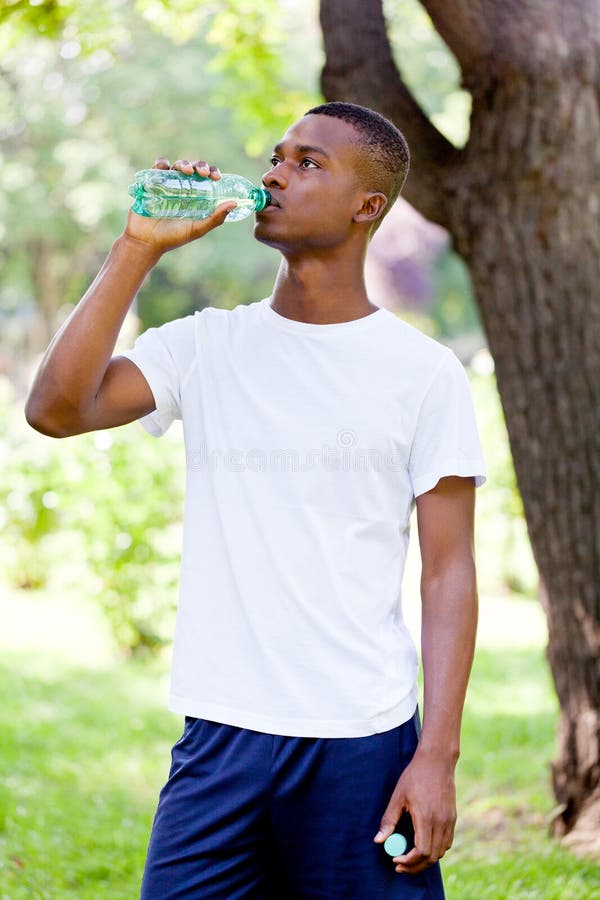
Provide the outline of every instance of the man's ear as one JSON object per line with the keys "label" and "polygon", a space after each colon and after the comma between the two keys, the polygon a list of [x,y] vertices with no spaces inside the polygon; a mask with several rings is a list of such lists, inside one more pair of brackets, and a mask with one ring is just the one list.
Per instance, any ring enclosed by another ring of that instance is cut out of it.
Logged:
{"label": "man's ear", "polygon": [[372,223],[380,217],[387,203],[387,197],[382,192],[368,192],[365,196],[362,207],[354,214],[353,221],[360,223]]}

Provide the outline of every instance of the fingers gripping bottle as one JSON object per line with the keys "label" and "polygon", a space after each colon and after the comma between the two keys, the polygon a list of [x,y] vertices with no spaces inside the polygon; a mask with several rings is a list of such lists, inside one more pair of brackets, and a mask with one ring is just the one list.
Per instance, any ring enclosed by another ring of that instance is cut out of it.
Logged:
{"label": "fingers gripping bottle", "polygon": [[233,174],[224,174],[217,180],[195,174],[188,175],[176,170],[146,169],[136,173],[134,183],[129,186],[128,193],[135,199],[131,209],[139,215],[156,218],[178,218],[205,219],[224,201],[235,200],[238,205],[228,213],[225,221],[238,221],[264,209],[272,201],[269,192],[254,185],[244,177]]}

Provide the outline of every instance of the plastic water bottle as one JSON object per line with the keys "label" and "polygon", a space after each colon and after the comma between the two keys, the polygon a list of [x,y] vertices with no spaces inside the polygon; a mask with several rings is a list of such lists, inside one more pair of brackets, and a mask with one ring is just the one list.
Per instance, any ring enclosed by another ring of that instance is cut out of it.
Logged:
{"label": "plastic water bottle", "polygon": [[205,219],[224,201],[235,200],[238,205],[228,213],[225,221],[238,221],[264,209],[271,201],[270,193],[263,188],[257,187],[244,177],[233,174],[224,174],[217,180],[195,174],[188,175],[176,170],[146,169],[136,173],[134,183],[129,186],[128,193],[135,199],[131,209],[136,213],[145,217]]}

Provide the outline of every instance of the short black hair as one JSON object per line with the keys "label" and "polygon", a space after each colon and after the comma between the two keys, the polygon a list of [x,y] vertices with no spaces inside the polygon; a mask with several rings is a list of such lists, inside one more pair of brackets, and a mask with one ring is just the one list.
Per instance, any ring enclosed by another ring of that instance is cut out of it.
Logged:
{"label": "short black hair", "polygon": [[374,179],[374,187],[386,194],[388,202],[377,224],[389,210],[399,195],[405,183],[410,163],[410,154],[407,142],[402,133],[390,120],[372,109],[356,104],[338,101],[333,101],[316,106],[308,110],[304,115],[324,115],[341,119],[352,125],[357,133],[359,145],[370,162],[368,176]]}

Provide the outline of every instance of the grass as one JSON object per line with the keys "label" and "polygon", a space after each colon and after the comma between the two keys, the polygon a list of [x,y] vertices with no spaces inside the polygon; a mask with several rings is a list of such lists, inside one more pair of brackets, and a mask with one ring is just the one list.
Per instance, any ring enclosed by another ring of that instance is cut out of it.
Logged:
{"label": "grass", "polygon": [[549,781],[549,763],[554,754],[556,706],[541,649],[533,647],[517,649],[479,649],[475,665],[463,731],[463,750],[458,772],[458,788],[461,817],[454,846],[444,866],[448,900],[530,900],[588,900],[600,896],[600,865],[575,858],[547,836],[553,804]]}
{"label": "grass", "polygon": [[3,769],[7,773],[0,796],[1,897],[11,898],[131,898],[136,896],[157,786],[164,774],[165,762],[177,727],[171,716],[167,719],[148,689],[148,674],[122,666],[110,671],[95,671],[75,666],[53,667],[52,673],[40,666],[38,659],[19,656],[4,658],[0,673],[2,692]]}
{"label": "grass", "polygon": [[[74,596],[24,592],[13,594],[0,610],[5,627],[0,642],[0,740],[3,766],[0,775],[0,900],[53,900],[57,898],[128,900],[137,897],[147,841],[159,789],[167,775],[170,747],[181,731],[181,720],[166,711],[166,661],[151,667],[115,660],[102,626],[92,610]],[[468,699],[458,777],[460,818],[454,846],[443,861],[448,900],[589,900],[600,895],[600,864],[574,858],[546,835],[553,803],[549,787],[548,766],[554,752],[556,705],[543,655],[544,630],[542,614],[534,602],[501,598],[484,600],[480,642]]]}

